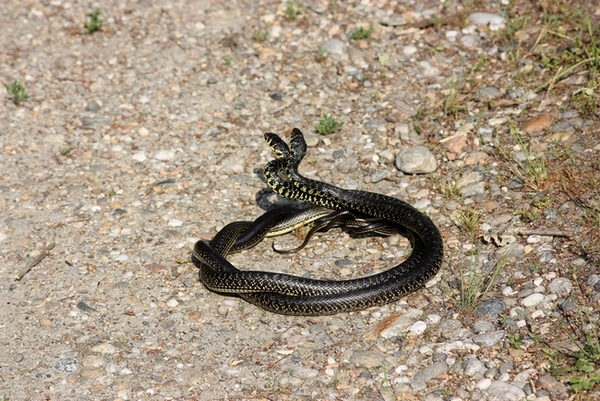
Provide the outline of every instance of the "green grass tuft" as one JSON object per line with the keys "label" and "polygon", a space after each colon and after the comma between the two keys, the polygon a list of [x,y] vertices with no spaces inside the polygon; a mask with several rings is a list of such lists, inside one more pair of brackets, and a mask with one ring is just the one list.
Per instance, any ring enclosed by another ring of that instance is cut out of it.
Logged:
{"label": "green grass tuft", "polygon": [[9,94],[11,99],[15,105],[19,105],[23,101],[29,98],[24,86],[20,83],[16,81],[12,82],[14,83],[8,84],[3,84]]}

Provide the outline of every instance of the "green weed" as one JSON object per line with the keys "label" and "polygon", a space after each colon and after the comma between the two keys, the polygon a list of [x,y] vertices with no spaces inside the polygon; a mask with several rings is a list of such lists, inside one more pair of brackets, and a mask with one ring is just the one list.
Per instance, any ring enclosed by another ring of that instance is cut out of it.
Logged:
{"label": "green weed", "polygon": [[456,117],[458,113],[464,110],[464,106],[459,106],[459,91],[456,84],[456,80],[453,78],[450,84],[450,88],[444,91],[446,95],[443,106],[443,111],[446,115]]}
{"label": "green weed", "polygon": [[65,156],[71,152],[74,148],[72,145],[68,145],[66,146],[61,148],[60,150],[60,154],[64,156]]}
{"label": "green weed", "polygon": [[472,239],[475,237],[475,233],[477,229],[479,222],[480,216],[479,212],[472,209],[468,209],[461,211],[457,214],[456,221],[457,225],[462,229],[467,232]]}
{"label": "green weed", "polygon": [[254,32],[253,30],[253,37],[254,41],[259,42],[263,42],[267,39],[268,35],[268,32],[259,30],[255,30]]}
{"label": "green weed", "polygon": [[29,98],[25,88],[22,84],[17,81],[12,82],[14,83],[8,84],[4,84],[5,89],[6,89],[10,96],[10,98],[17,107],[20,103]]}
{"label": "green weed", "polygon": [[508,342],[512,347],[519,350],[522,344],[523,338],[522,334],[516,333],[515,334],[507,336],[507,340]]}
{"label": "green weed", "polygon": [[339,129],[343,126],[343,123],[338,122],[334,117],[328,114],[323,114],[321,119],[316,127],[317,132],[322,135],[327,135],[331,134]]}
{"label": "green weed", "polygon": [[373,28],[370,28],[366,29],[362,27],[357,27],[359,28],[354,29],[349,37],[353,40],[361,40],[368,39],[374,31]]}
{"label": "green weed", "polygon": [[533,154],[528,143],[526,143],[516,125],[512,124],[510,128],[511,135],[518,146],[524,157],[522,161],[518,159],[514,154],[512,157],[506,151],[499,147],[499,150],[510,164],[512,170],[515,175],[522,179],[525,184],[537,191],[541,190],[548,176],[545,157],[543,154],[537,155]]}
{"label": "green weed", "polygon": [[303,10],[302,4],[297,0],[288,0],[286,3],[286,7],[284,11],[284,18],[289,21],[295,20],[298,16],[302,14]]}
{"label": "green weed", "polygon": [[319,48],[315,57],[315,60],[318,62],[323,62],[328,56],[329,58],[330,53],[326,50],[322,48]]}
{"label": "green weed", "polygon": [[475,251],[469,256],[469,269],[467,274],[461,274],[460,291],[460,297],[459,301],[462,308],[469,311],[475,308],[481,298],[485,297],[495,283],[500,273],[504,268],[510,257],[510,253],[504,254],[498,262],[491,274],[486,275],[477,268],[479,256]]}
{"label": "green weed", "polygon": [[459,188],[454,180],[448,182],[442,183],[441,188],[442,192],[446,198],[451,199],[458,199],[461,197]]}
{"label": "green weed", "polygon": [[84,30],[86,34],[91,34],[101,29],[104,21],[98,17],[101,15],[99,9],[97,9],[92,12],[86,14],[86,20],[84,23]]}

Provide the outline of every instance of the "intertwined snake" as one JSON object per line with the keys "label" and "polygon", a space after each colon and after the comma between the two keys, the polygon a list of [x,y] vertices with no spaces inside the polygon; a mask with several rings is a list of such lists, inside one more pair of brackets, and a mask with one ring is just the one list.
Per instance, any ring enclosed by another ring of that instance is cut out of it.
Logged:
{"label": "intertwined snake", "polygon": [[[260,271],[240,271],[224,259],[228,254],[254,246],[266,236],[277,230],[281,222],[301,214],[300,221],[330,219],[334,224],[340,216],[332,212],[309,218],[302,216],[304,211],[292,208],[282,208],[266,213],[254,222],[234,222],[222,229],[210,242],[198,241],[194,248],[192,259],[200,271],[200,278],[206,287],[217,292],[234,294],[266,310],[287,315],[323,315],[360,310],[389,303],[419,289],[437,273],[441,266],[443,255],[443,243],[440,233],[431,219],[403,201],[386,195],[364,191],[343,189],[326,183],[306,178],[298,173],[298,167],[306,152],[306,144],[301,131],[295,128],[292,132],[290,147],[274,133],[265,133],[265,139],[275,153],[276,158],[267,164],[264,172],[267,184],[275,192],[284,197],[305,202],[336,211],[347,212],[357,216],[354,223],[362,221],[367,217],[384,221],[385,227],[396,227],[401,231],[409,230],[413,244],[412,254],[405,261],[389,270],[374,275],[350,280],[332,281],[311,279],[285,274]],[[323,227],[329,223],[320,223]]]}

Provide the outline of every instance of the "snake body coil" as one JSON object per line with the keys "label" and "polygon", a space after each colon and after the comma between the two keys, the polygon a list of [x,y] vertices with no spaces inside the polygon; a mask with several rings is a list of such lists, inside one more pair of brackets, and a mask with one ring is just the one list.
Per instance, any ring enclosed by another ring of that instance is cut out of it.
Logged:
{"label": "snake body coil", "polygon": [[219,232],[211,242],[199,241],[195,245],[192,259],[200,270],[200,278],[206,287],[214,291],[235,294],[264,309],[278,313],[292,315],[325,315],[358,310],[390,303],[424,286],[440,269],[443,257],[443,243],[440,233],[431,219],[403,201],[386,195],[364,191],[343,189],[332,185],[303,177],[298,171],[298,167],[306,152],[306,144],[300,130],[293,128],[290,147],[274,133],[265,133],[265,138],[277,157],[266,165],[264,172],[267,184],[277,193],[287,198],[302,201],[337,211],[344,211],[385,221],[385,225],[410,230],[414,250],[407,260],[387,271],[365,277],[350,280],[332,281],[309,279],[286,274],[257,271],[239,271],[224,258],[230,253],[253,246],[269,234],[280,221],[299,212],[295,210],[269,211],[255,222],[240,222],[232,223]]}

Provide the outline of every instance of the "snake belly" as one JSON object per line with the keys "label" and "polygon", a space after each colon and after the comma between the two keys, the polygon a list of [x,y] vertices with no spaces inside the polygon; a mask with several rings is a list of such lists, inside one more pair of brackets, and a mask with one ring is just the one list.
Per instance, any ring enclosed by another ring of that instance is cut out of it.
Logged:
{"label": "snake belly", "polygon": [[259,242],[277,222],[280,217],[264,216],[264,227],[258,230],[249,229],[253,224],[246,222],[236,222],[225,227],[209,242],[199,240],[194,249],[193,260],[200,270],[200,278],[207,288],[219,292],[234,294],[268,311],[289,315],[317,316],[360,310],[393,302],[410,293],[422,288],[440,269],[443,258],[443,242],[439,231],[431,219],[402,200],[378,193],[356,190],[348,190],[302,176],[297,169],[306,152],[306,144],[301,131],[294,128],[289,147],[278,135],[271,133],[265,134],[265,139],[277,157],[267,164],[264,171],[266,182],[273,191],[286,198],[301,201],[336,211],[344,211],[383,220],[389,226],[410,231],[413,248],[411,255],[403,262],[384,272],[355,279],[337,281],[310,279],[286,274],[260,271],[239,271],[224,258],[236,250],[236,240],[242,236],[252,238],[252,243]]}

